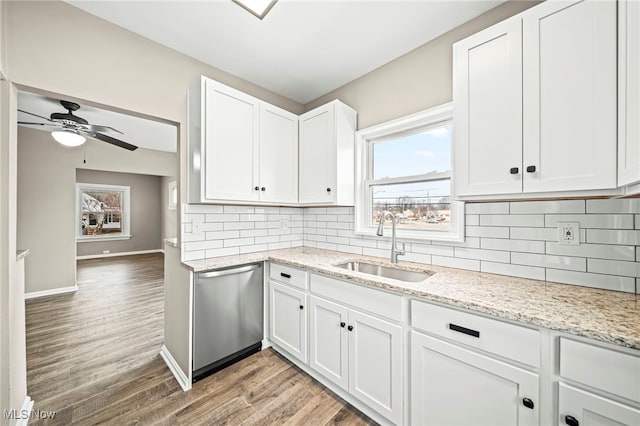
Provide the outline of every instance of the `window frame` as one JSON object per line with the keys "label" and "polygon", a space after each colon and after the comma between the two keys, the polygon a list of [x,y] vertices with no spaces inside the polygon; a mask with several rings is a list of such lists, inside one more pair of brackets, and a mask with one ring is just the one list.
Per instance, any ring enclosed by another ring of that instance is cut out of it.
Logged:
{"label": "window frame", "polygon": [[[100,241],[114,241],[131,239],[130,228],[130,186],[84,183],[76,183],[76,237],[76,242],[80,243]],[[123,192],[123,196],[121,210],[121,220],[123,221],[121,235],[115,236],[103,235],[105,236],[86,236],[82,235],[82,207],[81,196],[82,192],[88,190],[111,191]]]}
{"label": "window frame", "polygon": [[397,228],[397,237],[407,239],[458,242],[464,241],[464,202],[455,200],[455,194],[453,158],[453,130],[452,126],[451,155],[452,163],[451,172],[439,172],[420,175],[378,179],[373,180],[373,143],[409,135],[444,122],[453,122],[453,106],[452,102],[373,126],[358,131],[355,136],[356,160],[356,166],[355,175],[356,179],[355,214],[355,234],[375,236],[377,226],[369,224],[369,220],[372,216],[371,186],[378,186],[382,184],[390,184],[424,182],[450,179],[451,189],[451,219],[449,231],[435,230],[410,230]]}

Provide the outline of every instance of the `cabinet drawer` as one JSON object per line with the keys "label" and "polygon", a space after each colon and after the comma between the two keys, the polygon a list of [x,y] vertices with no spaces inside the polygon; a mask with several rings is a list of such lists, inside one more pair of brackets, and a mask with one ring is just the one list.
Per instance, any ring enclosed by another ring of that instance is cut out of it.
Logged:
{"label": "cabinet drawer", "polygon": [[640,403],[640,357],[568,339],[560,338],[560,376],[635,401]]}
{"label": "cabinet drawer", "polygon": [[515,360],[534,367],[540,367],[540,334],[538,330],[515,325],[456,310],[414,300],[411,300],[411,323],[413,327],[492,353]]}
{"label": "cabinet drawer", "polygon": [[354,284],[322,275],[312,273],[310,276],[310,287],[312,292],[341,302],[398,322],[402,321],[402,300],[401,296]]}
{"label": "cabinet drawer", "polygon": [[270,279],[291,285],[299,288],[306,289],[307,287],[307,273],[306,271],[291,267],[274,263],[270,263]]}

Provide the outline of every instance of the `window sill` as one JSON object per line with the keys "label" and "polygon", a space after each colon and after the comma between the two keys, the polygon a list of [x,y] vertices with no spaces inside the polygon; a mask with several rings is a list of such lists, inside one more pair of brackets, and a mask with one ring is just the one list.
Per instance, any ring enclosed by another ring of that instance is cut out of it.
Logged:
{"label": "window sill", "polygon": [[[413,231],[397,230],[396,238],[399,240],[404,240],[408,242],[414,241],[415,242],[435,241],[444,242],[459,243],[463,242],[465,238],[463,233],[456,233],[449,231]],[[382,237],[377,236],[376,231],[377,227],[374,227],[362,229],[356,229],[354,234],[364,236],[390,240],[392,233],[391,228],[385,226],[384,231],[384,236]]]}
{"label": "window sill", "polygon": [[117,236],[112,237],[108,236],[100,237],[77,237],[76,240],[77,244],[78,243],[97,242],[99,241],[103,242],[104,241],[112,241],[127,240],[131,239],[132,235],[122,235],[120,236],[115,237]]}

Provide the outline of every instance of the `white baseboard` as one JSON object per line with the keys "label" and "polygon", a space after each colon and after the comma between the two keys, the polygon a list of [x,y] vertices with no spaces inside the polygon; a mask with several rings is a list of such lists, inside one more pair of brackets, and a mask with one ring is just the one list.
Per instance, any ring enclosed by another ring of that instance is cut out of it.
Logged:
{"label": "white baseboard", "polygon": [[108,253],[104,254],[87,255],[81,256],[76,256],[76,260],[94,259],[99,258],[115,257],[124,256],[136,255],[156,253],[164,253],[164,249],[153,249],[151,250],[146,250],[127,252]]}
{"label": "white baseboard", "polygon": [[78,290],[77,284],[73,286],[64,287],[46,290],[26,293],[24,297],[26,301],[26,299],[31,299],[41,297],[61,294],[74,292]]}
{"label": "white baseboard", "polygon": [[183,391],[187,391],[191,389],[192,385],[191,381],[189,379],[181,369],[167,348],[163,345],[161,349],[160,354],[163,359],[168,367],[183,390]]}
{"label": "white baseboard", "polygon": [[20,417],[15,426],[26,426],[31,416],[31,413],[33,408],[34,402],[29,396],[25,396],[20,412]]}

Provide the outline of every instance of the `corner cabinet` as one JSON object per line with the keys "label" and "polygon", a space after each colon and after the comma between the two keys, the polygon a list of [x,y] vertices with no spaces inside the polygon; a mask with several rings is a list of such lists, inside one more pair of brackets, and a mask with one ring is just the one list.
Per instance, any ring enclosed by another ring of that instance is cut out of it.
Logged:
{"label": "corner cabinet", "polygon": [[299,179],[299,203],[303,205],[339,205],[352,206],[354,202],[354,166],[355,156],[354,137],[356,126],[357,115],[356,111],[337,100],[303,114],[299,118],[299,166],[300,170]]}
{"label": "corner cabinet", "polygon": [[457,196],[465,196],[540,193],[616,189],[617,126],[616,115],[616,2],[585,0],[564,2],[545,2],[454,45],[454,122],[455,136],[454,165]]}
{"label": "corner cabinet", "polygon": [[298,116],[203,76],[198,85],[189,91],[189,136],[189,202],[231,202],[238,203],[297,204],[298,142]]}

